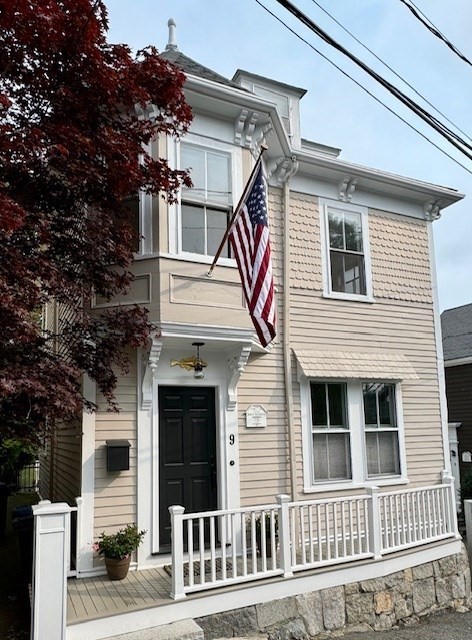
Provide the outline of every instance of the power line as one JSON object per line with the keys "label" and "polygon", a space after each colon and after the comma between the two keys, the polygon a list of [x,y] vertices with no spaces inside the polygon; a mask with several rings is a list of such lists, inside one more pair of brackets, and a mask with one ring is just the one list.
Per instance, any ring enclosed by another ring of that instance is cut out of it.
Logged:
{"label": "power line", "polygon": [[443,42],[461,59],[472,67],[472,62],[451,42],[448,39],[416,5],[413,2],[409,3],[405,0],[400,0],[411,12],[429,31]]}
{"label": "power line", "polygon": [[388,64],[383,60],[372,50],[362,42],[350,31],[320,4],[315,0],[311,1],[317,6],[337,24],[342,29],[360,45],[365,49],[399,79],[405,84],[417,95],[448,122],[467,138],[472,141],[472,138],[453,122],[424,96],[412,85],[399,74]]}
{"label": "power line", "polygon": [[287,0],[275,0],[282,6],[298,19],[298,20],[331,46],[341,52],[391,93],[401,102],[444,137],[451,144],[472,161],[472,146],[470,145],[454,132],[447,127],[440,121],[390,83],[344,47],[337,42],[309,18],[299,9]]}
{"label": "power line", "polygon": [[452,161],[472,175],[472,171],[433,141],[430,138],[401,116],[379,98],[373,94],[359,82],[331,60],[318,49],[289,26],[278,16],[270,10],[259,0],[255,0],[256,3],[280,23],[289,31],[318,54],[341,73],[352,81],[372,98],[380,104],[397,118],[414,131]]}

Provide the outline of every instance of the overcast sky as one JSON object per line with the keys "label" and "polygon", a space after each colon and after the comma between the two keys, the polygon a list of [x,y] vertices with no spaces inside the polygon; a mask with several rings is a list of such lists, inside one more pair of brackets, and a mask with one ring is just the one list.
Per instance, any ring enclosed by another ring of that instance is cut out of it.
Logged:
{"label": "overcast sky", "polygon": [[[151,43],[163,51],[168,39],[167,21],[171,16],[177,23],[177,45],[182,52],[228,78],[239,68],[308,90],[301,103],[302,137],[342,149],[341,159],[453,188],[466,195],[463,201],[444,210],[440,220],[434,223],[440,309],[444,310],[472,302],[472,175],[452,161],[397,118],[272,17],[254,0],[106,0],[110,21],[109,41],[128,43],[135,50]],[[358,44],[322,11],[321,6],[427,99],[467,135],[472,135],[472,69],[419,23],[400,0],[291,0],[332,36],[416,101],[422,100]],[[472,171],[472,162],[457,151],[350,62],[321,41],[293,18],[274,0],[260,0],[263,4],[325,55],[435,143]],[[463,54],[472,60],[472,0],[414,0],[415,4]]]}

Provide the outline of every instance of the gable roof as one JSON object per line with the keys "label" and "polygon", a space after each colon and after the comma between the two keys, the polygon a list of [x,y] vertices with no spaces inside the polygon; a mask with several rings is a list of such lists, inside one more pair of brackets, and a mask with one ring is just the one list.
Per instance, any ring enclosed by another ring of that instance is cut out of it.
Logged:
{"label": "gable roof", "polygon": [[446,361],[472,357],[472,303],[463,306],[447,310],[441,314],[444,360]]}
{"label": "gable roof", "polygon": [[241,91],[245,91],[241,86],[230,80],[188,57],[178,50],[174,49],[167,49],[158,55],[162,58],[173,64],[186,74],[195,76],[238,89]]}

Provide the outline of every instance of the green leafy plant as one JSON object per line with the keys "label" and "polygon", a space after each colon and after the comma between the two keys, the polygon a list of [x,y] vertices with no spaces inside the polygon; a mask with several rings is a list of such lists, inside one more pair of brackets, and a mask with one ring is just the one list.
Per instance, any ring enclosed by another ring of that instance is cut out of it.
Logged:
{"label": "green leafy plant", "polygon": [[111,559],[123,559],[131,555],[132,552],[138,548],[142,541],[146,531],[144,530],[139,531],[136,524],[130,524],[113,534],[108,535],[102,532],[97,543],[96,542],[95,548],[101,556]]}

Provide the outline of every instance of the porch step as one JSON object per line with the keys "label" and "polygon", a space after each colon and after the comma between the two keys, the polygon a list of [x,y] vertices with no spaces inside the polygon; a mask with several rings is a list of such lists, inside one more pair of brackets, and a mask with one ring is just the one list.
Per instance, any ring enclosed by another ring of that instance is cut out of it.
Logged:
{"label": "porch step", "polygon": [[126,634],[122,634],[104,639],[106,640],[204,640],[204,633],[200,626],[191,618],[165,625],[158,626]]}

